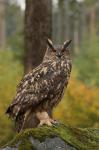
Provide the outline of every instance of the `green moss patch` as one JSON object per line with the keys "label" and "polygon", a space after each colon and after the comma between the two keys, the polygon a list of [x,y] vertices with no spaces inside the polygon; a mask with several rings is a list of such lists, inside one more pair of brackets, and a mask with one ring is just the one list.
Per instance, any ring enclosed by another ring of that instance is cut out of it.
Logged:
{"label": "green moss patch", "polygon": [[61,138],[62,139],[67,143],[71,145],[75,148],[79,150],[91,150],[96,149],[94,150],[99,150],[99,129],[95,129],[87,128],[84,129],[80,128],[76,128],[68,126],[65,126],[61,124],[52,127],[44,126],[38,128],[28,129],[16,135],[16,137],[10,142],[7,145],[11,147],[15,147],[20,141],[19,148],[19,150],[25,150],[26,147],[33,149],[33,146],[29,140],[29,136],[30,138],[31,136],[35,139],[37,139],[41,142],[45,140],[48,137],[56,137],[56,136]]}

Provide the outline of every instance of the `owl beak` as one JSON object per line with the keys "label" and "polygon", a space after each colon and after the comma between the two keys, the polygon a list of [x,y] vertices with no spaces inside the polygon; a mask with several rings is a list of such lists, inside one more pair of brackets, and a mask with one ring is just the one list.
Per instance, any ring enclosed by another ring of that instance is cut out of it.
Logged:
{"label": "owl beak", "polygon": [[61,53],[57,53],[56,56],[59,58],[61,58],[62,54]]}

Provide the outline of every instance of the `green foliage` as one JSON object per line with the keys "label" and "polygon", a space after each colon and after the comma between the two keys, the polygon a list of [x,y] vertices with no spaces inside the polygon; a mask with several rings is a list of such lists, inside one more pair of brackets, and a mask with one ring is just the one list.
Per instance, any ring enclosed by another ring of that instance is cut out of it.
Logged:
{"label": "green foliage", "polygon": [[23,25],[24,19],[24,13],[16,3],[14,4],[13,4],[9,1],[6,6],[5,12],[6,28],[6,35],[7,41],[6,41],[7,43],[6,44],[8,49],[12,49],[14,51],[15,57],[20,58],[22,57],[23,53],[23,29],[24,23]]}
{"label": "green foliage", "polygon": [[98,49],[99,45],[99,39],[96,37],[95,37],[91,39],[84,39],[87,41],[84,41],[82,48],[79,55],[75,58],[75,65],[78,71],[78,73],[77,77],[86,84],[90,86],[99,86],[99,47]]}
{"label": "green foliage", "polygon": [[15,35],[10,37],[9,39],[8,37],[7,45],[9,46],[10,45],[12,50],[14,50],[14,58],[17,59],[19,59],[22,63],[24,53],[23,50],[24,50],[23,45],[23,35],[22,31],[18,31],[18,33],[17,31]]}
{"label": "green foliage", "polygon": [[8,119],[8,118],[5,114],[5,112],[8,106],[12,100],[14,95],[15,95],[16,87],[16,86],[22,75],[22,65],[18,62],[20,61],[14,60],[14,55],[13,57],[14,53],[13,52],[9,50],[10,51],[0,51],[0,145],[4,143],[8,139],[12,137],[13,133],[14,129],[15,130],[13,125],[10,119]]}
{"label": "green foliage", "polygon": [[99,0],[84,0],[84,3],[88,6],[93,6],[93,4],[95,4],[99,2]]}
{"label": "green foliage", "polygon": [[11,36],[15,35],[16,31],[20,31],[18,30],[22,29],[23,25],[23,13],[19,6],[15,4],[10,4],[9,2],[6,6],[6,11],[5,9],[6,13],[5,11],[6,14],[5,15],[6,19],[5,17],[6,21],[6,35],[8,39],[10,35]]}
{"label": "green foliage", "polygon": [[99,101],[98,103],[99,97],[99,88],[95,88],[95,87],[92,88],[85,85],[85,84],[78,80],[72,77],[72,78],[69,83],[68,89],[67,89],[63,98],[63,99],[59,105],[55,110],[54,115],[57,119],[62,121],[66,124],[68,124],[80,127],[99,127]]}

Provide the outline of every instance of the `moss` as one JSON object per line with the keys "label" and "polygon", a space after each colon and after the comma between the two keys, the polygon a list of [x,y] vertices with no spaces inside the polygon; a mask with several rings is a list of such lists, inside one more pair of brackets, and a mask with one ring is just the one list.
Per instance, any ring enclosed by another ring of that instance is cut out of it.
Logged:
{"label": "moss", "polygon": [[61,124],[59,125],[51,127],[45,126],[44,126],[37,128],[32,129],[28,129],[20,133],[9,143],[8,142],[8,146],[14,147],[17,143],[21,141],[20,148],[20,150],[26,149],[23,147],[30,147],[28,148],[33,149],[33,147],[29,141],[29,137],[31,137],[31,136],[36,139],[37,139],[42,142],[43,141],[48,137],[55,137],[57,136],[64,140],[65,142],[70,144],[71,145],[75,148],[81,150],[91,150],[96,149],[94,150],[99,150],[99,129],[95,129],[87,128],[84,129],[80,128],[76,128],[68,126],[65,126]]}
{"label": "moss", "polygon": [[36,150],[33,146],[29,140],[30,139],[23,139],[21,143],[20,145],[19,143],[19,146],[18,150]]}

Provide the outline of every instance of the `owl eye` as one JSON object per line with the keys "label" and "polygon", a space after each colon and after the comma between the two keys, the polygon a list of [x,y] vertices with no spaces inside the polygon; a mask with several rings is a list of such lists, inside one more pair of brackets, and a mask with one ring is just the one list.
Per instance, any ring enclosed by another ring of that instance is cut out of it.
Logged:
{"label": "owl eye", "polygon": [[47,43],[50,49],[54,52],[56,52],[56,51],[51,40],[49,39],[47,39]]}
{"label": "owl eye", "polygon": [[65,51],[67,49],[71,42],[71,40],[67,41],[65,41],[63,45],[62,51]]}

